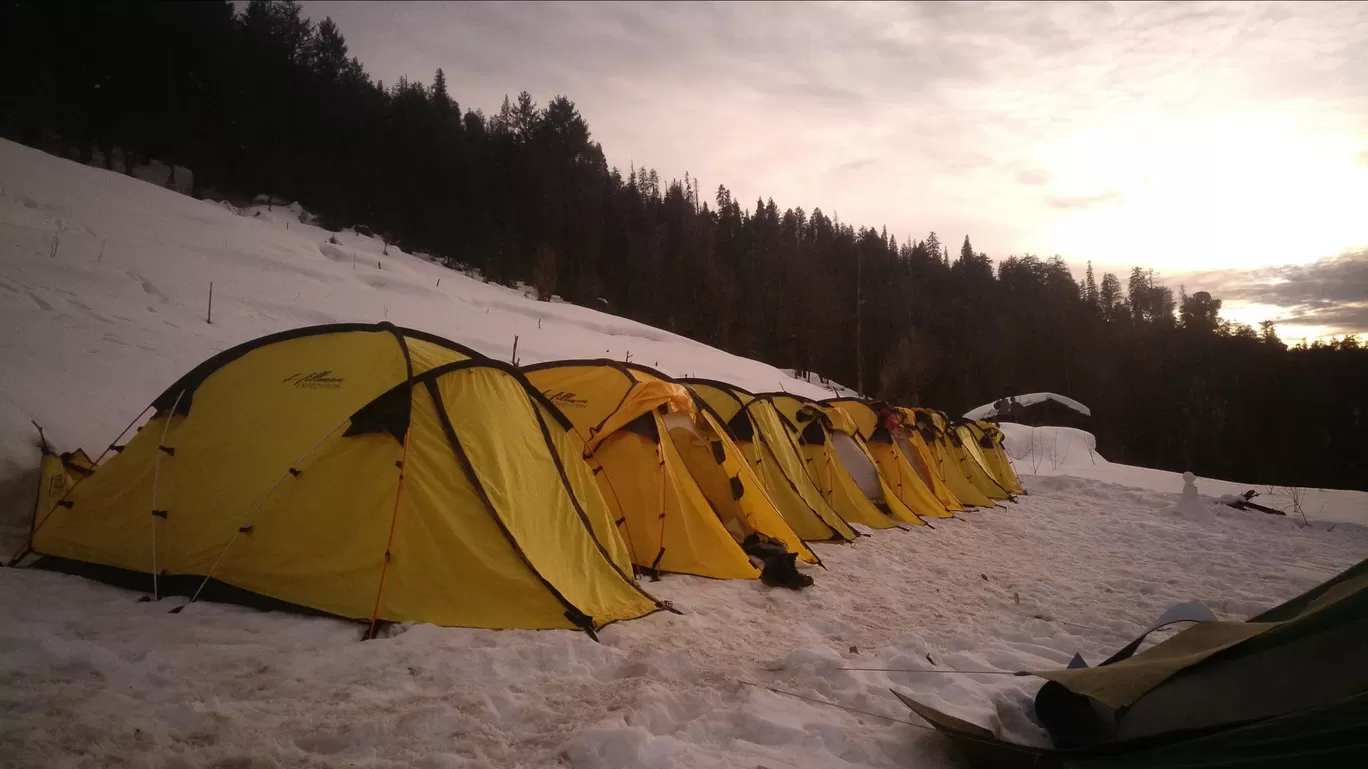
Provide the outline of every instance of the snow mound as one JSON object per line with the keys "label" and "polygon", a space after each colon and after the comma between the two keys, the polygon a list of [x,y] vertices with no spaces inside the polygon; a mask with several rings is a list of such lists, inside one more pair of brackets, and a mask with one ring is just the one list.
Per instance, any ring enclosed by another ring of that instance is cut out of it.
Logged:
{"label": "snow mound", "polygon": [[[1089,408],[1083,404],[1066,396],[1048,392],[1039,392],[1013,396],[1017,402],[1024,406],[1031,406],[1047,401],[1055,401],[1076,411],[1086,416],[1092,416]],[[975,408],[964,414],[966,419],[986,419],[996,414],[996,408],[993,402]]]}
{"label": "snow mound", "polygon": [[[1005,436],[1005,446],[1016,472],[1023,476],[1070,476],[1174,495],[1174,502],[1166,503],[1165,507],[1173,505],[1184,486],[1183,473],[1140,467],[1110,462],[1096,451],[1096,438],[1089,432],[1073,428],[1052,426],[1035,427],[1005,422],[999,425]],[[1224,496],[1240,494],[1250,489],[1260,491],[1260,503],[1285,511],[1290,518],[1302,523],[1333,525],[1346,523],[1368,526],[1368,493],[1356,491],[1272,486],[1267,484],[1235,482],[1198,476],[1196,480],[1207,504]],[[1216,513],[1223,517],[1227,511],[1218,509]]]}
{"label": "snow mound", "polygon": [[1094,467],[1109,464],[1096,450],[1096,437],[1089,432],[1080,429],[1064,427],[1033,427],[1004,421],[1000,426],[1004,434],[1006,450],[1020,472],[1039,473],[1042,468],[1054,471],[1081,466]]}

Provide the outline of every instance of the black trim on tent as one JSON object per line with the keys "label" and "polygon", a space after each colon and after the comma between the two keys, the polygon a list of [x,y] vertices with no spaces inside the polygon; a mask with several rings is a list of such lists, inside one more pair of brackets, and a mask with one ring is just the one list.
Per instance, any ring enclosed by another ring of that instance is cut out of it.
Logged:
{"label": "black trim on tent", "polygon": [[402,445],[409,426],[411,415],[411,396],[408,381],[395,386],[356,411],[350,419],[350,424],[344,432],[343,437],[367,434],[388,433]]}
{"label": "black trim on tent", "polygon": [[491,517],[524,564],[566,609],[565,617],[596,640],[594,619],[576,607],[549,581],[537,570],[507,527],[499,512],[493,503],[461,443],[447,414],[446,408],[434,379],[429,378],[424,382],[433,401],[441,426],[456,457],[471,484]]}
{"label": "black trim on tent", "polygon": [[525,372],[532,372],[557,368],[580,368],[609,367],[619,372],[633,384],[638,383],[636,379],[622,362],[605,358],[598,358],[594,359],[574,359],[550,361],[522,366],[521,370]]}
{"label": "black trim on tent", "polygon": [[[395,326],[387,322],[375,323],[341,323],[301,327],[263,336],[224,350],[202,362],[175,382],[151,403],[155,410],[154,418],[174,405],[178,414],[189,414],[194,392],[206,379],[224,366],[259,348],[275,343],[319,335],[338,333],[388,331],[402,337],[410,337],[439,345],[472,358],[487,359],[484,355],[472,349],[443,337],[418,330]],[[409,360],[408,367],[411,376],[412,364]],[[180,403],[175,402],[180,395]],[[406,361],[408,356],[405,348]]]}
{"label": "black trim on tent", "polygon": [[[652,600],[658,608],[680,613],[645,591],[632,579],[626,576],[608,554],[595,533],[588,517],[574,491],[558,451],[556,450],[552,437],[544,419],[538,402],[531,401],[547,450],[551,455],[561,479],[563,487],[570,498],[573,506],[583,526],[604,559],[621,578],[644,596]],[[620,525],[620,520],[613,525]]]}
{"label": "black trim on tent", "polygon": [[755,397],[753,393],[735,385],[717,380],[702,378],[687,377],[676,380],[680,383],[687,385],[697,384],[711,387],[722,391],[744,406],[744,402],[735,394],[739,393],[746,396]]}
{"label": "black trim on tent", "polygon": [[711,450],[713,458],[716,464],[721,465],[724,463],[726,456],[725,448],[723,443],[720,439],[715,441],[710,441]]}
{"label": "black trim on tent", "polygon": [[[620,362],[609,359],[601,358],[599,359],[579,359],[544,362],[521,367],[522,372],[532,372],[560,368],[600,368],[607,367],[617,372],[627,379],[629,384],[616,405],[598,424],[590,428],[590,434],[583,437],[587,440],[593,437],[606,421],[621,408],[632,389],[638,382]],[[555,413],[559,414],[568,423],[557,407]]]}
{"label": "black trim on tent", "polygon": [[[213,578],[207,579],[202,575],[159,574],[158,589],[162,596],[174,595],[190,597],[204,585],[198,600],[239,605],[265,611],[282,611],[310,616],[329,617],[365,622],[364,618],[346,617],[234,586]],[[30,567],[87,578],[117,587],[150,594],[147,582],[148,572],[138,571],[50,555],[41,555]]]}
{"label": "black trim on tent", "polygon": [[[775,451],[763,434],[756,431],[749,409],[762,402],[775,406],[769,396],[758,396],[742,388],[721,381],[701,378],[686,378],[679,381],[687,386],[697,385],[710,387],[733,399],[740,407],[736,415],[724,425],[736,440],[762,444],[772,455]],[[821,514],[808,503],[787,471],[780,464],[780,473],[794,495],[831,533],[829,540],[848,541],[842,533],[825,520]],[[796,429],[788,418],[775,407],[773,412],[786,430]],[[791,434],[786,437],[792,450],[801,458],[797,445],[793,443]],[[749,397],[749,401],[742,400],[741,395]]]}
{"label": "black trim on tent", "polygon": [[[552,415],[560,426],[567,430],[573,430],[573,425],[554,405],[550,400],[533,385],[519,369],[507,363],[495,359],[480,357],[444,364],[415,375],[413,381],[415,385],[432,380],[451,372],[478,367],[494,369],[510,376],[518,383],[533,400],[549,408]],[[357,411],[358,415],[370,408],[375,402],[392,396],[395,391],[402,392],[408,383],[399,383],[389,391],[383,393],[371,402]],[[357,434],[365,431],[353,433],[349,430],[347,434]]]}
{"label": "black trim on tent", "polygon": [[732,419],[727,422],[725,426],[736,440],[744,442],[754,442],[756,434],[753,423],[744,405]]}
{"label": "black trim on tent", "polygon": [[[632,372],[640,372],[665,382],[687,386],[687,380],[674,378],[656,369],[636,363],[629,363],[603,358],[597,359],[577,359],[545,362],[521,367],[524,372],[532,372],[557,368],[590,368],[607,366],[621,373],[634,386],[642,382]],[[690,390],[689,394],[696,407],[711,414],[719,424],[725,426],[725,422],[712,406]],[[617,404],[609,413],[609,417],[621,408],[631,391],[629,387]],[[606,422],[608,417],[595,426],[594,432]]]}
{"label": "black trim on tent", "polygon": [[647,413],[641,415],[619,428],[616,432],[628,432],[636,434],[658,443],[661,439],[653,414]]}
{"label": "black trim on tent", "polygon": [[800,438],[806,445],[823,445],[826,441],[826,431],[823,425],[818,421],[814,420],[801,429]]}

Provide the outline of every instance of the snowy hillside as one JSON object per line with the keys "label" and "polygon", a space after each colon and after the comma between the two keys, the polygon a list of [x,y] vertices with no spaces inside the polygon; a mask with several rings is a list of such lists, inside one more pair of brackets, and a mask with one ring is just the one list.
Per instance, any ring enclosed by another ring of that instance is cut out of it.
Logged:
{"label": "snowy hillside", "polygon": [[[0,483],[34,464],[35,419],[59,448],[105,447],[151,400],[180,375],[217,351],[274,331],[327,322],[387,320],[452,338],[495,358],[510,361],[516,336],[519,363],[568,358],[627,358],[674,375],[723,379],[757,391],[787,390],[821,398],[831,395],[827,388],[795,379],[772,367],[720,351],[642,324],[569,304],[530,301],[519,291],[483,282],[415,256],[353,232],[333,233],[302,223],[298,207],[255,207],[241,211],[191,198],[123,175],[62,160],[0,139],[0,351]],[[21,492],[28,477],[15,488],[0,487],[8,497]],[[213,283],[212,324],[206,322]]]}
{"label": "snowy hillside", "polygon": [[[7,767],[421,767],[428,769],[563,767],[612,769],[954,767],[947,746],[892,697],[890,687],[1021,740],[1042,735],[1022,712],[1038,683],[1035,679],[953,673],[958,669],[1013,670],[1063,666],[1076,651],[1094,662],[1120,646],[1172,603],[1199,598],[1225,617],[1244,617],[1304,590],[1368,555],[1368,528],[1330,522],[1368,519],[1368,494],[1309,492],[1303,505],[1314,524],[1210,505],[1199,515],[1174,511],[1182,481],[1174,474],[1110,464],[1090,450],[1086,432],[1003,426],[1029,494],[1019,501],[912,531],[890,530],[849,545],[814,545],[828,570],[813,569],[816,586],[797,593],[748,582],[669,576],[645,586],[684,611],[610,625],[598,645],[580,633],[399,626],[390,637],[363,643],[353,623],[206,603],[170,615],[183,598],[141,603],[133,593],[66,575],[0,568],[0,763]],[[387,320],[451,337],[497,358],[510,359],[515,335],[521,362],[574,357],[627,357],[673,374],[722,379],[749,389],[829,396],[834,385],[811,381],[633,322],[568,304],[536,302],[347,231],[336,236],[302,222],[298,208],[234,210],[0,141],[0,480],[11,543],[25,525],[37,457],[31,419],[43,424],[59,448],[102,448],[177,376],[216,351],[271,331],[321,322]],[[1226,486],[1201,479],[1203,495],[1226,494]],[[213,324],[205,323],[210,281],[213,285]]]}

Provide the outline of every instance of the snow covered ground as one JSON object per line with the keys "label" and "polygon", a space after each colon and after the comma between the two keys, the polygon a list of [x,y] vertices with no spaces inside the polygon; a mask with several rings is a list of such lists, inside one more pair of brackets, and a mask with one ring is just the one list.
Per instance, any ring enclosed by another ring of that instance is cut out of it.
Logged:
{"label": "snow covered ground", "polygon": [[[1130,488],[1162,492],[1179,492],[1183,486],[1182,473],[1111,463],[1097,453],[1095,438],[1085,431],[1062,427],[1032,427],[1004,422],[1008,450],[1019,473],[1052,476],[1064,475],[1093,480]],[[1305,515],[1305,521],[1317,525],[1352,523],[1368,526],[1368,492],[1271,486],[1266,484],[1233,482],[1199,477],[1196,484],[1201,495],[1213,501],[1223,496],[1241,494],[1252,489],[1260,494],[1254,501],[1286,512],[1302,521],[1299,511]]]}
{"label": "snow covered ground", "polygon": [[[1290,597],[1368,555],[1368,528],[1343,521],[1368,522],[1368,493],[1310,491],[1302,504],[1315,525],[1212,505],[1196,514],[1174,512],[1182,482],[1176,474],[1110,464],[1088,451],[1085,433],[1006,425],[1011,453],[1030,493],[1018,503],[911,531],[888,531],[849,545],[815,545],[826,565],[813,588],[796,594],[752,583],[672,576],[646,586],[684,611],[609,626],[598,644],[575,632],[488,631],[412,626],[368,643],[351,623],[203,603],[169,615],[182,598],[140,604],[135,594],[71,576],[0,568],[0,765],[7,767],[632,767],[636,768],[945,767],[954,765],[946,746],[891,697],[890,686],[1021,739],[1040,739],[1022,709],[1036,685],[1031,679],[945,672],[1062,667],[1076,650],[1093,662],[1120,646],[1169,605],[1195,597],[1225,616],[1242,617]],[[249,209],[245,214],[0,141],[0,484],[11,546],[25,523],[36,456],[29,418],[44,424],[59,448],[102,447],[174,378],[215,351],[270,331],[319,322],[384,319],[443,334],[500,358],[509,359],[515,334],[522,362],[566,357],[627,356],[670,373],[723,379],[753,390],[786,389],[824,398],[824,387],[658,330],[568,304],[540,303],[347,232],[335,236],[301,222],[297,208]],[[1197,480],[1204,496],[1228,493],[1218,481]],[[211,279],[214,283],[214,324],[203,317]]]}

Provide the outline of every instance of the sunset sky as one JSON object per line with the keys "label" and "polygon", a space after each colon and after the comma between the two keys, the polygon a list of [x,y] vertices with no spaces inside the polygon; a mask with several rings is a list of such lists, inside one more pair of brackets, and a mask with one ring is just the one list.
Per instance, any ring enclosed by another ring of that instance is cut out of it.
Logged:
{"label": "sunset sky", "polygon": [[965,234],[995,261],[1012,254],[1063,255],[1081,279],[1083,262],[1123,275],[1133,264],[1154,268],[1171,286],[1210,291],[1226,301],[1224,316],[1248,322],[1275,318],[1285,340],[1368,329],[1368,3],[701,3],[303,3],[312,19],[332,16],[371,75],[392,84],[402,75],[428,84],[439,66],[461,107],[495,111],[504,97],[526,89],[542,104],[561,93],[575,101],[613,165],[656,167],[664,178],[698,176],[709,198],[722,183],[744,202],[771,196],[780,207],[820,208],[852,225],[885,226],[901,240],[934,231],[956,251]]}

